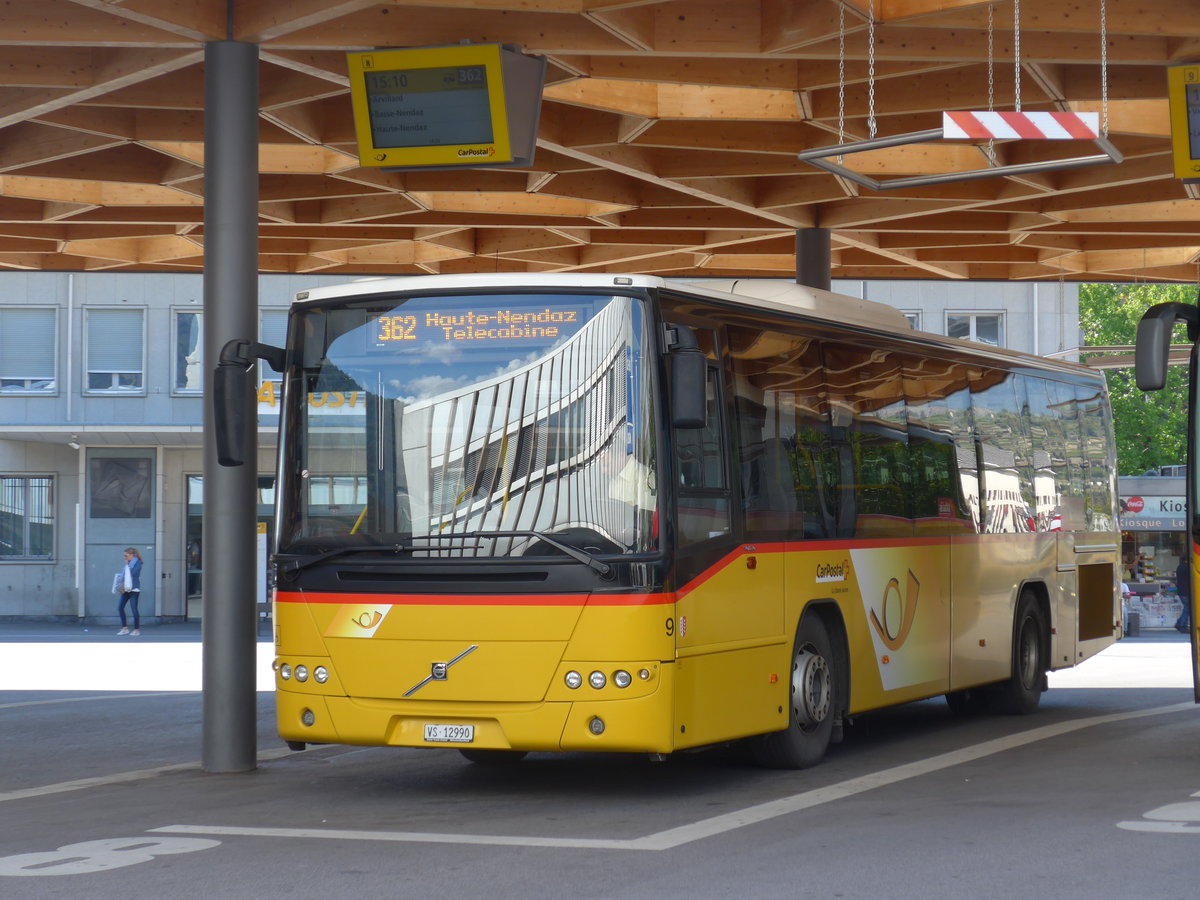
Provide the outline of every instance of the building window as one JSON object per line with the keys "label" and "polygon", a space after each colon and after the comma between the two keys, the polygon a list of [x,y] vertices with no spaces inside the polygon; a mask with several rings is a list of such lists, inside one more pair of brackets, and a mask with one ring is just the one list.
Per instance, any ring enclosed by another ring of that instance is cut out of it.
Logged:
{"label": "building window", "polygon": [[902,313],[909,323],[910,327],[915,330],[921,330],[921,311],[905,310],[901,310]]}
{"label": "building window", "polygon": [[975,313],[946,313],[946,334],[951,337],[975,341],[998,347],[1004,346],[1004,318],[1002,313],[979,314]]}
{"label": "building window", "polygon": [[54,518],[54,479],[50,476],[28,476],[0,475],[0,561],[53,558]]}
{"label": "building window", "polygon": [[203,313],[191,311],[179,311],[175,315],[173,366],[173,390],[179,394],[201,393],[203,387]]}
{"label": "building window", "polygon": [[30,307],[10,307],[0,309],[0,392],[6,393],[56,394],[56,312],[55,308]]}
{"label": "building window", "polygon": [[[258,364],[260,387],[258,397],[260,414],[271,415],[278,415],[280,398],[281,378],[264,360]],[[287,309],[268,309],[260,311],[259,342],[270,346],[284,347],[286,341]]]}
{"label": "building window", "polygon": [[88,309],[87,314],[86,374],[86,391],[90,393],[144,393],[144,309]]}

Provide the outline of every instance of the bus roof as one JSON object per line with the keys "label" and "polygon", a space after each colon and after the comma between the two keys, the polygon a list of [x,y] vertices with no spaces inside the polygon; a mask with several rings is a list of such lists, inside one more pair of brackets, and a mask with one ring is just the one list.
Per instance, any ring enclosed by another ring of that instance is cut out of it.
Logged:
{"label": "bus roof", "polygon": [[338,285],[315,288],[297,294],[297,302],[394,292],[476,290],[486,288],[515,289],[524,287],[542,290],[560,287],[564,289],[634,287],[683,290],[713,299],[739,303],[782,313],[799,314],[876,328],[911,330],[907,319],[896,309],[885,304],[773,279],[717,279],[685,282],[656,276],[613,274],[496,273],[491,274],[405,276],[389,278],[369,278]]}
{"label": "bus roof", "polygon": [[496,273],[481,274],[372,277],[300,291],[295,298],[299,305],[333,299],[399,293],[534,289],[538,290],[635,288],[676,290],[720,302],[738,304],[785,315],[800,316],[886,333],[954,349],[982,358],[1002,359],[1075,374],[1099,375],[1094,369],[1075,363],[913,329],[902,312],[886,304],[775,279],[718,279],[680,280],[637,274],[551,273]]}

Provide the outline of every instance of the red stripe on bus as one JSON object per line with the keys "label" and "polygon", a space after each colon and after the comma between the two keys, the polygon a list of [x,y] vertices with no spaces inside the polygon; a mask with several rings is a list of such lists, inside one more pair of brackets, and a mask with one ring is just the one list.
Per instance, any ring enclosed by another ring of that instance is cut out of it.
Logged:
{"label": "red stripe on bus", "polygon": [[987,535],[967,534],[869,539],[852,539],[750,543],[741,544],[687,583],[676,593],[580,594],[379,594],[328,592],[276,592],[276,603],[340,604],[367,604],[397,606],[427,605],[553,607],[576,606],[641,606],[668,605],[696,590],[743,557],[757,554],[770,555],[784,553],[847,553],[853,550],[887,549],[984,542],[989,539],[1005,537],[1033,539],[1037,534]]}
{"label": "red stripe on bus", "polygon": [[673,595],[658,593],[626,594],[519,594],[507,595],[485,594],[396,594],[313,592],[281,592],[276,593],[276,602],[282,603],[403,606],[426,605],[457,606],[637,606],[666,605],[674,602]]}

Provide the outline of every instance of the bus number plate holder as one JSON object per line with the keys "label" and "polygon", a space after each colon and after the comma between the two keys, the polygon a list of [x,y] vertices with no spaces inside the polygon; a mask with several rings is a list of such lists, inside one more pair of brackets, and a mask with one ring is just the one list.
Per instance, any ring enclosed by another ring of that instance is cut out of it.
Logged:
{"label": "bus number plate holder", "polygon": [[472,743],[474,738],[474,726],[470,725],[435,723],[424,723],[424,738],[425,742],[450,743]]}

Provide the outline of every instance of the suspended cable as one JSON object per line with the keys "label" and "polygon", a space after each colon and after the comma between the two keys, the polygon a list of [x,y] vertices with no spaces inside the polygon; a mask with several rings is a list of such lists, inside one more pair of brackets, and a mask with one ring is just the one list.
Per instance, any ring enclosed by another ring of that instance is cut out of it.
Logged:
{"label": "suspended cable", "polygon": [[1102,100],[1101,135],[1107,139],[1109,130],[1108,107],[1108,80],[1107,17],[1106,12],[1107,0],[1101,0],[1100,5],[1101,72]]}
{"label": "suspended cable", "polygon": [[875,9],[874,0],[869,0],[868,11],[869,18],[868,23],[868,133],[870,139],[876,138],[875,100]]}
{"label": "suspended cable", "polygon": [[1014,108],[1017,113],[1022,112],[1021,99],[1021,71],[1020,22],[1020,0],[1014,0],[1014,23],[1013,46],[1014,72]]}

